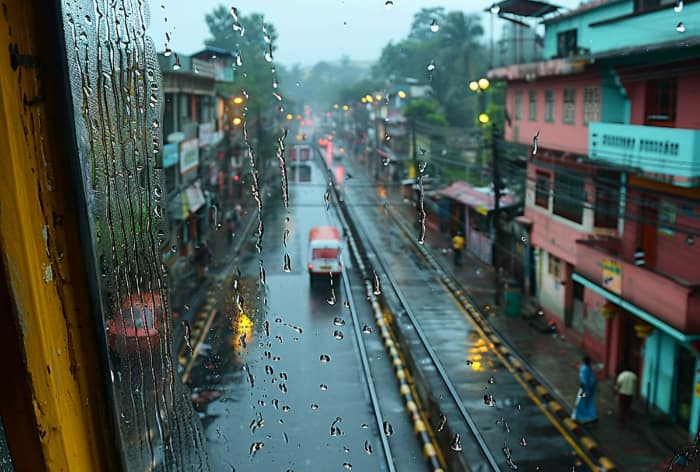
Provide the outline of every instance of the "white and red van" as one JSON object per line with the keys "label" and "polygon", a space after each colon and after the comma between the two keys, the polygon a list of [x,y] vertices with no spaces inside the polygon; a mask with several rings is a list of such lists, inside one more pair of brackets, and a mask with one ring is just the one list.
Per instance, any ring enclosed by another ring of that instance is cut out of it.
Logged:
{"label": "white and red van", "polygon": [[311,229],[309,235],[309,259],[308,268],[311,279],[317,276],[327,276],[331,275],[336,276],[340,274],[342,267],[340,260],[340,256],[342,244],[339,229],[332,226],[319,226]]}

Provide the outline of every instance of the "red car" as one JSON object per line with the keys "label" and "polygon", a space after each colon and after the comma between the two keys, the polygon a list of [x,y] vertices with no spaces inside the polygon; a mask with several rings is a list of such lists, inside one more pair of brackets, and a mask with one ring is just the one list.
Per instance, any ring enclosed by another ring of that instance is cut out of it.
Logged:
{"label": "red car", "polygon": [[160,342],[160,329],[164,315],[160,295],[149,292],[138,294],[132,294],[124,299],[119,310],[108,322],[108,341],[110,350],[129,353],[140,353],[157,350]]}

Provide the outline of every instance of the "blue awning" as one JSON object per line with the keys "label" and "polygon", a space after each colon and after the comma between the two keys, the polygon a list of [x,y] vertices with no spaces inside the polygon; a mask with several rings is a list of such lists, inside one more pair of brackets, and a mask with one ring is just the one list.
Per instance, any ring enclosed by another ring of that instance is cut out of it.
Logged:
{"label": "blue awning", "polygon": [[627,301],[615,294],[607,290],[577,273],[573,273],[571,278],[575,281],[589,288],[603,297],[621,307],[653,326],[669,335],[682,343],[687,343],[700,340],[700,335],[688,335],[683,333],[677,329],[662,321],[646,311]]}

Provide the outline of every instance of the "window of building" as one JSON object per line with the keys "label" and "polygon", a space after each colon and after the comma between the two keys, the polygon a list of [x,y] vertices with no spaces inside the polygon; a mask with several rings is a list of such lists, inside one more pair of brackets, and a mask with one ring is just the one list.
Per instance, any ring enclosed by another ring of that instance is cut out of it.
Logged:
{"label": "window of building", "polygon": [[646,83],[645,124],[652,126],[675,127],[677,96],[677,80],[673,78],[650,80]]}
{"label": "window of building", "polygon": [[657,9],[666,5],[671,5],[675,4],[677,0],[635,0],[634,4],[634,8],[635,12],[640,12]]}
{"label": "window of building", "polygon": [[583,210],[586,199],[586,194],[584,188],[585,183],[583,176],[574,173],[568,170],[555,172],[553,190],[553,213],[576,223],[582,223],[583,217]]}
{"label": "window of building", "polygon": [[576,89],[572,88],[565,88],[563,91],[563,102],[562,119],[562,123],[571,125],[575,124],[576,97],[575,96]]}
{"label": "window of building", "polygon": [[545,208],[549,209],[549,203],[550,185],[551,177],[549,173],[542,171],[536,171],[535,200],[535,205]]}
{"label": "window of building", "polygon": [[515,120],[520,120],[522,119],[523,97],[523,91],[520,90],[515,93]]}
{"label": "window of building", "polygon": [[554,105],[555,107],[554,98],[554,91],[550,89],[545,91],[545,116],[544,118],[546,122],[552,123],[555,121],[554,116]]}
{"label": "window of building", "polygon": [[557,34],[557,57],[566,57],[574,55],[578,52],[577,41],[577,29],[573,29],[564,31]]}
{"label": "window of building", "polygon": [[586,87],[584,90],[583,113],[583,123],[586,124],[591,121],[596,122],[600,121],[600,112],[601,106],[600,87]]}
{"label": "window of building", "polygon": [[620,178],[618,173],[606,171],[599,171],[595,178],[595,198],[594,221],[594,226],[600,228],[617,228],[618,222],[620,207]]}
{"label": "window of building", "polygon": [[559,280],[561,272],[561,259],[555,256],[548,252],[548,273]]}
{"label": "window of building", "polygon": [[537,121],[537,90],[529,90],[529,96],[528,117],[529,121]]}

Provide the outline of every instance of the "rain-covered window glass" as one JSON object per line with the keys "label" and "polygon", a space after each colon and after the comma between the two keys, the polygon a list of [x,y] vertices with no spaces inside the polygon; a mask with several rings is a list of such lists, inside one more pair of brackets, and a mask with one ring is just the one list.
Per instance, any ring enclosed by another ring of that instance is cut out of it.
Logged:
{"label": "rain-covered window glass", "polygon": [[[632,398],[652,384],[645,408],[667,410],[663,426],[681,437],[696,426],[700,403],[695,399],[697,356],[681,353],[700,333],[679,331],[692,325],[694,273],[677,265],[698,267],[697,141],[692,89],[699,45],[688,13],[685,37],[655,45],[672,51],[647,53],[649,36],[629,34],[646,29],[626,23],[657,14],[628,15],[635,8],[654,8],[664,2],[556,2],[441,2],[234,2],[66,0],[61,2],[81,183],[89,229],[85,244],[94,263],[95,317],[106,359],[103,368],[116,447],[125,470],[372,470],[636,470],[665,461],[675,453],[646,441],[657,423],[636,400],[627,411],[615,381],[623,360],[638,379],[626,384]],[[622,264],[613,254],[633,254],[640,240],[649,266],[685,272],[672,278]],[[663,10],[671,35],[684,34],[673,26],[700,1]],[[512,64],[494,67],[497,43],[513,44]],[[589,126],[536,126],[540,95],[546,123],[562,122]],[[664,76],[665,60],[678,62],[673,78]],[[673,293],[660,304],[646,292]],[[685,390],[676,396],[671,380],[681,378]],[[640,212],[642,195],[658,195]],[[603,105],[612,112],[610,123],[601,122]],[[551,336],[562,327],[573,335]],[[644,455],[629,452],[643,443]]]}
{"label": "rain-covered window glass", "polygon": [[[202,430],[188,394],[180,379],[181,374],[173,348],[181,336],[169,293],[168,267],[162,261],[161,251],[172,244],[172,252],[178,252],[175,220],[196,207],[191,198],[187,207],[171,203],[166,196],[176,180],[172,171],[163,176],[163,169],[173,166],[173,154],[163,149],[161,130],[163,95],[163,81],[153,41],[145,34],[150,15],[145,4],[136,2],[85,1],[64,2],[65,35],[83,183],[91,233],[91,241],[97,268],[101,319],[109,361],[104,370],[110,385],[111,409],[117,430],[123,464],[130,470],[192,468],[206,467],[206,454],[200,445]],[[176,215],[169,214],[174,206]]]}

